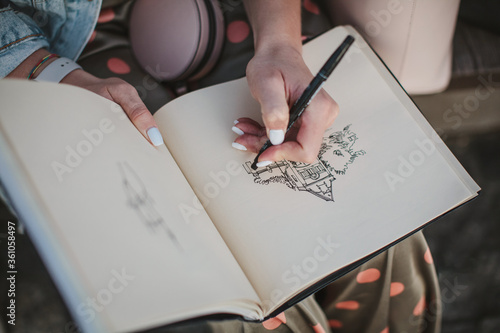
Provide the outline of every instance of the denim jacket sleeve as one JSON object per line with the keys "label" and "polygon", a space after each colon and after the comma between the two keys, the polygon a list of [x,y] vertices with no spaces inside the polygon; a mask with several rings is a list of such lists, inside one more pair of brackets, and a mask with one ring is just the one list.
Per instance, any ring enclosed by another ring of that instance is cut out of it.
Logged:
{"label": "denim jacket sleeve", "polygon": [[5,77],[32,53],[41,48],[46,48],[51,52],[76,60],[90,37],[97,20],[102,0],[49,0],[43,1],[21,0],[11,0],[9,5],[0,9],[0,78]]}
{"label": "denim jacket sleeve", "polygon": [[0,77],[4,77],[14,69],[25,59],[32,53],[41,48],[47,48],[49,44],[42,31],[28,15],[14,10],[11,6],[0,9],[0,64]]}

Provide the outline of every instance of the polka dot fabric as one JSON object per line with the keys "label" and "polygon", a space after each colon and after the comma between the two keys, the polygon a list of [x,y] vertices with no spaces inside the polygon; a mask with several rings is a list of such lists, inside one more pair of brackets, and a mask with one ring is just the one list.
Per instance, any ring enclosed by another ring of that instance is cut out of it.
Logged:
{"label": "polka dot fabric", "polygon": [[267,330],[274,330],[281,326],[282,324],[286,324],[286,317],[284,313],[285,312],[282,312],[275,317],[267,320],[262,323],[263,327]]}
{"label": "polka dot fabric", "polygon": [[365,270],[358,273],[356,277],[356,281],[360,284],[370,283],[373,282],[377,281],[380,277],[381,274],[379,269],[375,268],[370,268]]}
{"label": "polka dot fabric", "polygon": [[[232,0],[223,0],[219,3],[224,14],[226,29],[226,38],[220,58],[216,66],[206,77],[201,79],[194,83],[190,83],[190,90],[193,90],[239,78],[245,76],[246,65],[253,55],[253,35],[243,4]],[[325,14],[321,11],[321,7],[311,0],[304,0],[302,3],[303,8],[302,13],[302,28],[303,42],[306,42],[312,38],[332,28],[331,24]]]}
{"label": "polka dot fabric", "polygon": [[230,22],[227,26],[226,32],[227,40],[231,43],[237,44],[242,42],[249,37],[250,33],[250,28],[249,23],[246,22],[242,20],[237,20]]}
{"label": "polka dot fabric", "polygon": [[355,301],[342,301],[344,302],[339,302],[335,304],[335,308],[339,309],[348,310],[355,310],[359,309],[359,302]]}
{"label": "polka dot fabric", "polygon": [[386,251],[342,277],[317,294],[318,301],[327,315],[330,331],[336,332],[440,332],[441,304],[437,277],[433,266],[428,262],[429,252],[423,233],[419,232]]}
{"label": "polka dot fabric", "polygon": [[319,15],[320,13],[320,11],[318,5],[311,0],[303,0],[303,5],[304,9],[311,13],[315,15]]}
{"label": "polka dot fabric", "polygon": [[392,297],[396,296],[400,294],[404,291],[404,284],[400,282],[392,282],[390,286],[390,296]]}
{"label": "polka dot fabric", "polygon": [[111,22],[115,17],[115,13],[113,8],[106,8],[102,10],[101,10],[100,14],[98,18],[97,23],[104,23]]}
{"label": "polka dot fabric", "polygon": [[115,74],[119,75],[122,74],[129,74],[131,71],[130,65],[122,59],[117,57],[112,57],[107,60],[107,66],[108,70]]}
{"label": "polka dot fabric", "polygon": [[134,86],[137,90],[139,95],[149,110],[153,113],[166,103],[172,100],[175,96],[171,88],[164,84],[156,81],[138,65],[132,53],[127,35],[127,30],[128,14],[131,7],[132,1],[123,1],[121,5],[102,9],[98,19],[98,23],[95,30],[92,34],[78,62],[83,69],[96,76],[102,78],[107,78],[116,77],[124,80]]}
{"label": "polka dot fabric", "polygon": [[136,88],[139,95],[149,110],[153,113],[166,103],[170,101],[175,97],[173,92],[168,86],[156,81],[147,73],[143,71],[137,63],[131,52],[130,48],[126,47],[120,47],[107,50],[103,50],[97,53],[79,60],[79,62],[83,69],[98,77],[105,78],[117,77],[126,81]]}

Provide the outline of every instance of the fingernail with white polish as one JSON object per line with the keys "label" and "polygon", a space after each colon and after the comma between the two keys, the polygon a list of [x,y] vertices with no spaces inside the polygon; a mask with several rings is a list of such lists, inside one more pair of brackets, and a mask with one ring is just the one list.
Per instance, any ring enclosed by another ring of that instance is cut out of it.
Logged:
{"label": "fingernail with white polish", "polygon": [[246,151],[247,149],[246,147],[236,142],[233,142],[232,145],[232,147],[242,151]]}
{"label": "fingernail with white polish", "polygon": [[243,135],[245,133],[242,130],[235,126],[233,126],[232,129],[232,131],[239,135]]}
{"label": "fingernail with white polish", "polygon": [[159,146],[163,144],[164,144],[164,142],[160,132],[157,127],[153,127],[147,130],[147,134],[150,140],[154,146]]}
{"label": "fingernail with white polish", "polygon": [[234,120],[234,125],[238,124],[240,122],[238,120]]}
{"label": "fingernail with white polish", "polygon": [[262,161],[260,162],[259,162],[255,165],[258,167],[264,167],[269,165],[274,162],[270,161]]}
{"label": "fingernail with white polish", "polygon": [[284,142],[284,131],[282,130],[270,130],[269,133],[269,138],[272,144],[274,145],[278,145]]}

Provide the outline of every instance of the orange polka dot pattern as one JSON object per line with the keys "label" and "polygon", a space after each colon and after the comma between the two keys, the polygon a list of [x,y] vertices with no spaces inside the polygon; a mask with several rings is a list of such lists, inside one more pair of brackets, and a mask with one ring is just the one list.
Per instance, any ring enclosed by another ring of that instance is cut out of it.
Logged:
{"label": "orange polka dot pattern", "polygon": [[239,43],[243,41],[249,36],[250,32],[250,28],[247,22],[241,20],[237,20],[232,22],[228,24],[226,31],[226,36],[228,40],[232,43]]}
{"label": "orange polka dot pattern", "polygon": [[107,8],[102,10],[101,10],[100,14],[98,18],[97,23],[104,23],[111,22],[115,17],[115,13],[113,9],[111,8]]}
{"label": "orange polka dot pattern", "polygon": [[390,286],[390,296],[392,297],[396,296],[400,294],[404,291],[404,284],[400,282],[392,282]]}
{"label": "orange polka dot pattern", "polygon": [[[418,327],[411,327],[423,321],[430,327],[429,332],[433,332],[439,325],[440,313],[429,313],[431,308],[428,295],[435,301],[439,299],[439,287],[433,265],[431,253],[421,233],[418,233],[359,267],[333,283],[327,290],[320,292],[324,300],[320,304],[324,306],[331,332],[377,332],[384,333],[405,331],[410,332],[416,331]],[[361,318],[373,318],[368,321]]]}
{"label": "orange polka dot pattern", "polygon": [[283,312],[274,317],[269,319],[263,322],[262,325],[268,330],[274,330],[280,326],[281,325],[286,323],[286,318],[284,313]]}
{"label": "orange polka dot pattern", "polygon": [[108,69],[112,72],[116,74],[127,74],[131,71],[130,67],[125,61],[121,59],[116,57],[111,57],[113,58],[108,59],[107,64]]}
{"label": "orange polka dot pattern", "polygon": [[366,270],[359,273],[358,274],[356,278],[357,282],[361,284],[374,282],[380,278],[381,274],[379,270],[375,268],[369,268],[371,269],[366,269]]}

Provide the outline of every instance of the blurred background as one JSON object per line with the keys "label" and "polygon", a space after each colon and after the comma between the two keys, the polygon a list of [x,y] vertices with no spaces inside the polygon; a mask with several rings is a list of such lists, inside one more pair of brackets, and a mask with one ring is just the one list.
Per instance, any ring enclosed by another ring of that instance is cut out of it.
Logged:
{"label": "blurred background", "polygon": [[[500,3],[495,0],[462,0],[453,43],[453,76],[449,87],[442,93],[412,97],[423,113],[465,168],[483,189],[478,198],[448,214],[429,226],[424,231],[433,254],[440,281],[444,312],[442,331],[446,333],[479,332],[500,332],[500,19]],[[40,332],[47,333],[76,332],[69,314],[28,236],[18,234],[16,259],[18,268],[16,297],[17,307],[16,326],[3,325],[0,331],[13,332]],[[114,1],[113,6],[103,10],[96,32],[81,58],[81,64],[87,70],[96,70],[92,64],[100,57],[106,57],[109,51],[119,55],[98,69],[98,77],[119,76],[130,82],[143,79],[145,74],[134,76],[129,72],[135,65],[127,39],[127,14],[132,1]],[[225,42],[220,60],[209,76],[182,88],[191,90],[243,76],[246,64],[253,54],[251,34],[241,1],[225,0],[221,3],[225,20]],[[304,42],[330,28],[329,21],[311,1],[304,1]],[[153,110],[176,96],[180,86],[163,85],[162,92],[149,91],[143,96],[149,108]],[[6,221],[17,221],[3,204],[0,208],[1,233],[0,245],[4,254]],[[0,281],[0,294],[4,295],[6,281]],[[116,41],[107,47],[104,40]],[[135,85],[140,90],[142,82],[136,81]],[[5,309],[5,300],[0,305]]]}

